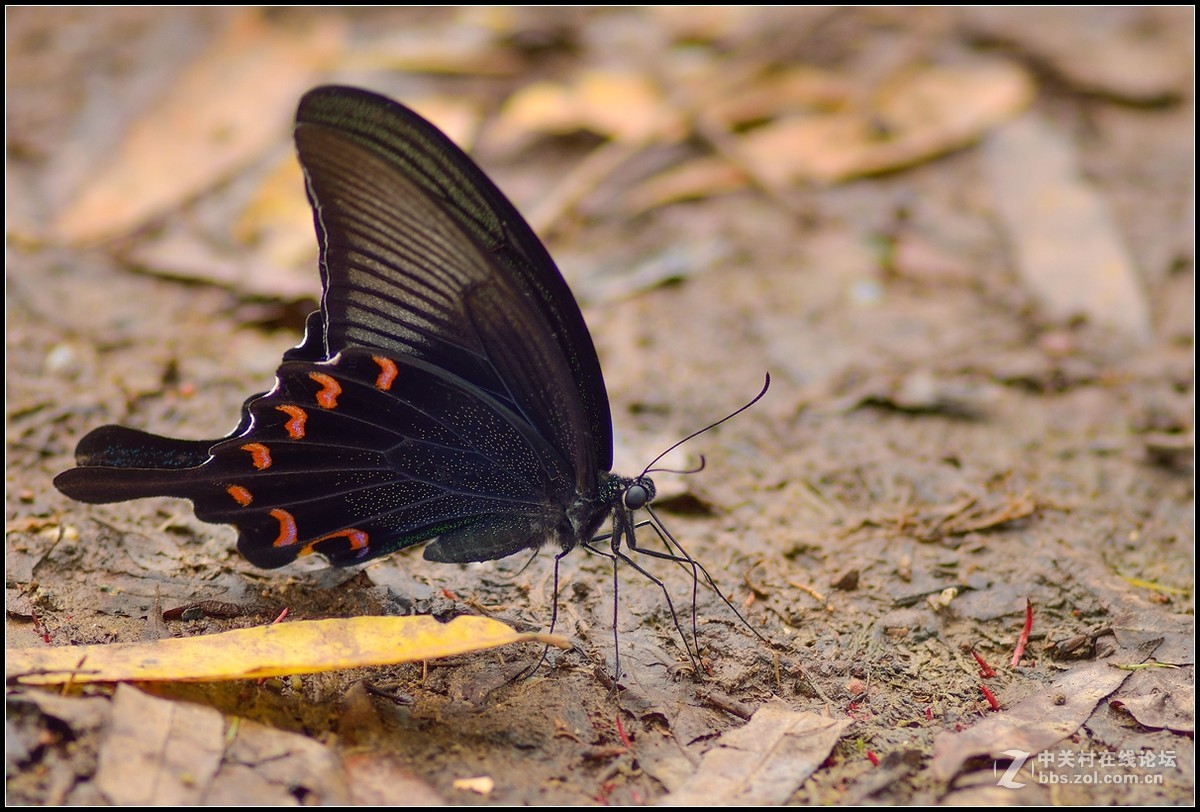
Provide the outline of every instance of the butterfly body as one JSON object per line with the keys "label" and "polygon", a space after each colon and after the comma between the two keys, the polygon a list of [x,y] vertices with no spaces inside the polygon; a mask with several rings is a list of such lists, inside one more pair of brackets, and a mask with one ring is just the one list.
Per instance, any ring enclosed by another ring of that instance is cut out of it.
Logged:
{"label": "butterfly body", "polygon": [[322,307],[309,318],[303,343],[285,354],[271,391],[247,399],[237,428],[224,438],[207,441],[177,440],[119,426],[100,427],[82,439],[76,451],[77,467],[60,474],[54,484],[73,499],[96,503],[162,495],[190,499],[200,520],[237,526],[240,552],[257,567],[277,567],[315,551],[337,565],[355,564],[424,542],[426,559],[448,562],[492,560],[550,543],[565,553],[592,540],[611,517],[613,544],[633,543],[633,513],[654,498],[650,478],[613,475],[611,414],[598,359],[578,306],[547,252],[517,211],[473,162],[432,125],[400,104],[360,89],[327,86],[307,93],[298,110],[295,136],[321,249]]}

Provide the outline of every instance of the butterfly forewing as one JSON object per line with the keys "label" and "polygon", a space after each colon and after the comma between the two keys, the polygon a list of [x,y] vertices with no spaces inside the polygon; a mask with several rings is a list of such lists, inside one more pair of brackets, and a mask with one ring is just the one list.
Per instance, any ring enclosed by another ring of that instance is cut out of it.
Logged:
{"label": "butterfly forewing", "polygon": [[[612,460],[611,417],[598,359],[582,316],[554,263],[521,216],[474,163],[431,124],[400,105],[367,92],[349,88],[320,88],[306,95],[297,114],[296,138],[317,220],[325,282],[326,340],[331,354],[348,345],[388,346],[372,343],[400,335],[403,349],[451,370],[494,395],[525,400],[516,404],[571,461],[591,488],[597,470],[609,470]],[[461,308],[465,296],[479,288],[488,288],[489,306],[504,308],[508,321],[521,326],[516,334],[469,336]],[[484,356],[501,346],[515,354],[554,352],[556,369],[494,371],[488,359],[470,356],[481,342]],[[476,252],[470,262],[454,257]],[[552,423],[537,422],[555,414]]]}

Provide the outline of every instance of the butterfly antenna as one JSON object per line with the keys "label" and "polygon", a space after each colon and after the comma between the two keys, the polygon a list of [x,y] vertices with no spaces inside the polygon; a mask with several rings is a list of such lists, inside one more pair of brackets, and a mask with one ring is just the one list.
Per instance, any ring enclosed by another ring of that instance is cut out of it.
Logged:
{"label": "butterfly antenna", "polygon": [[653,473],[669,473],[683,475],[689,475],[698,473],[704,470],[706,466],[706,458],[701,453],[699,465],[695,468],[683,470],[679,469],[655,468],[647,468],[642,475]]}
{"label": "butterfly antenna", "polygon": [[769,389],[771,379],[768,371],[765,377],[764,385],[760,392],[751,400],[733,412],[719,420],[689,435],[678,441],[661,453],[646,467],[642,474],[644,476],[651,471],[656,463],[668,454],[685,443],[735,417],[750,408],[763,398]]}

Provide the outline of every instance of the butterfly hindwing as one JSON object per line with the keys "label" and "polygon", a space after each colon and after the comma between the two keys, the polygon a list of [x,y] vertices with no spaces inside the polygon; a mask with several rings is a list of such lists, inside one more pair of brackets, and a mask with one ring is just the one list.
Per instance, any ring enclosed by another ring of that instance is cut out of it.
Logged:
{"label": "butterfly hindwing", "polygon": [[[279,367],[276,389],[249,405],[252,425],[246,435],[217,444],[189,494],[201,520],[234,524],[240,530],[239,549],[256,565],[270,567],[315,550],[342,564],[366,560],[503,514],[527,525],[544,516],[563,512],[571,494],[569,475],[560,456],[503,404],[444,372],[414,359],[394,358],[363,350],[347,350],[328,363],[288,362]],[[347,546],[353,561],[339,560],[338,545]],[[523,546],[531,546],[528,531]]]}

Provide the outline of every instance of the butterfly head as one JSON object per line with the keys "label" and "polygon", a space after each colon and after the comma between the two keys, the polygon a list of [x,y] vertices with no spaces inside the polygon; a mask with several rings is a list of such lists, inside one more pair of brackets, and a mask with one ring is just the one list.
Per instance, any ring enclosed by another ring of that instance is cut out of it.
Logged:
{"label": "butterfly head", "polygon": [[622,494],[622,501],[625,507],[631,511],[640,509],[652,502],[656,495],[656,489],[652,480],[645,474],[629,481]]}

